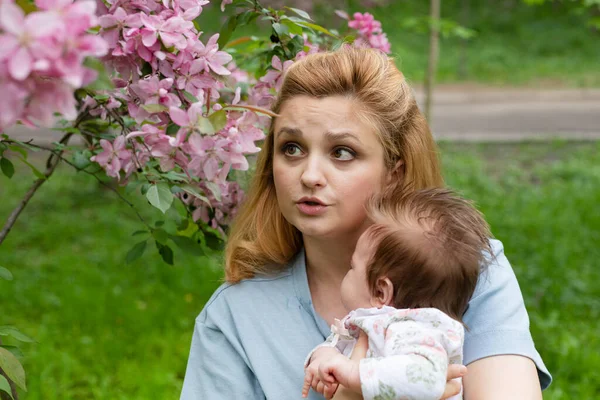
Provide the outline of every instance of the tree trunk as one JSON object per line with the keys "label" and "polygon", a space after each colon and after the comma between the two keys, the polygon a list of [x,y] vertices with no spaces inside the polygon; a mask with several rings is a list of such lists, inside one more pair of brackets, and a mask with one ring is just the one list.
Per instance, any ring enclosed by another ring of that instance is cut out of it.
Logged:
{"label": "tree trunk", "polygon": [[427,73],[425,81],[425,115],[428,121],[431,122],[431,113],[432,95],[439,54],[439,39],[440,7],[440,0],[430,0],[430,31],[429,54]]}
{"label": "tree trunk", "polygon": [[[468,39],[464,38],[460,38],[460,45],[458,61],[458,77],[462,80],[466,80],[468,76]],[[470,0],[461,0],[460,24],[465,27],[469,27],[470,17]]]}

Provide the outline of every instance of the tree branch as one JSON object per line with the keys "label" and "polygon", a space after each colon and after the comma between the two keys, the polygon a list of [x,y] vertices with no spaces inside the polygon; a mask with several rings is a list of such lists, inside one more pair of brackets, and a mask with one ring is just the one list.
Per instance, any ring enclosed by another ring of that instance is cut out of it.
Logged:
{"label": "tree branch", "polygon": [[[42,185],[54,172],[59,163],[61,157],[64,150],[61,150],[58,155],[53,152],[48,158],[46,165],[46,170],[44,173],[44,178],[37,179],[30,188],[14,210],[13,210],[4,226],[0,232],[0,246],[14,225],[19,216],[33,196]],[[60,143],[66,145],[73,134],[74,133],[67,133],[61,138]],[[76,127],[83,118],[79,118],[75,125]]]}

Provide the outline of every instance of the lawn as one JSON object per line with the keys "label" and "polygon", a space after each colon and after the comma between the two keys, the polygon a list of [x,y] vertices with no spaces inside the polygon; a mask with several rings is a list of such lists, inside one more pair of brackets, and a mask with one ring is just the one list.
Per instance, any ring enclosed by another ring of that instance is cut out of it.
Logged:
{"label": "lawn", "polygon": [[[28,400],[113,399],[177,399],[181,387],[195,317],[221,279],[218,258],[198,258],[176,253],[175,267],[163,264],[154,248],[130,266],[124,263],[125,253],[136,241],[130,234],[142,227],[127,205],[88,176],[77,174],[64,167],[45,184],[26,209],[0,250],[0,265],[11,269],[15,279],[11,282],[0,280],[0,325],[12,324],[36,339],[37,343],[22,346],[30,391],[21,397]],[[592,399],[600,392],[600,337],[600,271],[598,267],[600,235],[600,143],[551,142],[508,145],[440,143],[448,183],[475,201],[490,221],[495,236],[504,242],[507,255],[513,264],[526,300],[536,345],[554,376],[555,382],[545,394],[546,399]],[[0,176],[0,221],[4,220],[26,190],[32,178],[26,170],[19,170],[12,180]],[[138,201],[148,219],[159,217]]]}

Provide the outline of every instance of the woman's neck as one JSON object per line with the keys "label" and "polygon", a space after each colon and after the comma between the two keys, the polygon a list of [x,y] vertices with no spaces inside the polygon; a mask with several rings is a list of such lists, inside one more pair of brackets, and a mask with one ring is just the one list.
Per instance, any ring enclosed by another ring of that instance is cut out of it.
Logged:
{"label": "woman's neck", "polygon": [[304,242],[307,277],[312,299],[316,312],[330,324],[333,323],[334,318],[342,318],[347,311],[341,302],[340,290],[342,281],[350,267],[350,262],[355,246],[356,240],[330,240],[304,236]]}

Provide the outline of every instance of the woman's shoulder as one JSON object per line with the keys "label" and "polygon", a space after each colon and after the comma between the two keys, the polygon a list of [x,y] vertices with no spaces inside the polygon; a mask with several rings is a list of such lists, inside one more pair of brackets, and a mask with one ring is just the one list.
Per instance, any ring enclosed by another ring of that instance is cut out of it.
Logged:
{"label": "woman's shoulder", "polygon": [[491,254],[486,254],[487,263],[482,269],[474,292],[472,296],[472,300],[490,291],[494,291],[496,287],[503,286],[510,283],[516,284],[517,283],[515,274],[509,261],[504,253],[504,245],[500,240],[494,239],[490,239]]}
{"label": "woman's shoulder", "polygon": [[234,319],[242,315],[254,315],[265,311],[274,304],[284,302],[294,293],[292,269],[290,265],[268,275],[260,275],[234,283],[225,282],[217,288],[208,301],[196,320],[205,324],[211,324],[218,320],[222,322],[228,319]]}

